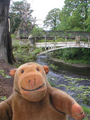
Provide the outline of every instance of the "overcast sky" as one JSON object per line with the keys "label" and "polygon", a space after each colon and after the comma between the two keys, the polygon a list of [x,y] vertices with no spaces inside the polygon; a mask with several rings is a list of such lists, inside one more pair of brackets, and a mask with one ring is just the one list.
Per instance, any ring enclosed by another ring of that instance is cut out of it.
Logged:
{"label": "overcast sky", "polygon": [[[38,27],[43,27],[43,22],[45,19],[45,18],[49,11],[55,8],[57,8],[62,9],[62,8],[64,5],[64,0],[27,0],[27,2],[31,4],[31,7],[34,11],[32,15],[34,15],[32,16],[37,18],[37,24],[40,26]],[[20,0],[10,0],[13,1],[22,1]]]}

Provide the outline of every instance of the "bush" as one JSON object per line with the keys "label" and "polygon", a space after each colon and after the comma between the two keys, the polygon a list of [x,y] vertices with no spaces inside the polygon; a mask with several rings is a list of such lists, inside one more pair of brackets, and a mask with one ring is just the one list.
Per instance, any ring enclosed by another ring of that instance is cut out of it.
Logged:
{"label": "bush", "polygon": [[40,37],[44,36],[44,32],[42,28],[36,27],[35,26],[31,32],[32,36],[35,37]]}
{"label": "bush", "polygon": [[32,47],[29,46],[31,45],[28,45],[24,44],[20,45],[20,41],[18,40],[17,40],[13,42],[13,47],[14,47],[13,51],[14,57],[15,55],[16,60],[19,65],[27,62],[31,62],[36,60],[36,56],[38,53],[42,52],[42,48],[33,48],[33,49],[32,52],[29,52],[31,48],[32,49]]}
{"label": "bush", "polygon": [[16,35],[12,34],[11,33],[11,38],[15,39],[16,37]]}
{"label": "bush", "polygon": [[85,64],[90,65],[90,49],[88,48],[66,48],[64,49],[57,50],[52,52],[54,53],[51,54],[53,58],[56,58],[62,60],[66,60],[64,61],[71,63],[69,62],[76,64],[74,63],[79,64]]}

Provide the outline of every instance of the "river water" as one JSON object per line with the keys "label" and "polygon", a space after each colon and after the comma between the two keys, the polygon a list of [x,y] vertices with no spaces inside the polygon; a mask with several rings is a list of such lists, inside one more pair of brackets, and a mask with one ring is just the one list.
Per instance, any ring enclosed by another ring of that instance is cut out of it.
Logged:
{"label": "river water", "polygon": [[[52,86],[62,90],[64,91],[73,97],[74,97],[74,98],[77,102],[81,104],[85,104],[89,106],[90,108],[90,69],[89,67],[85,67],[81,68],[68,65],[67,65],[63,63],[61,63],[50,61],[48,56],[44,54],[42,55],[37,56],[37,58],[36,62],[42,65],[48,65],[50,70],[48,74],[47,75],[48,80],[51,84]],[[54,65],[56,69],[54,69],[50,66]]]}

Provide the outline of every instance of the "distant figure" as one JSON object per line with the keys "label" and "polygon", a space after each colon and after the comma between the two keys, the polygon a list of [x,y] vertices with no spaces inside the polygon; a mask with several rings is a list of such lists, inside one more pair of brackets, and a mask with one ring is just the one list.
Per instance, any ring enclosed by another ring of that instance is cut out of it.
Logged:
{"label": "distant figure", "polygon": [[76,36],[75,38],[76,40],[76,44],[80,44],[80,36]]}
{"label": "distant figure", "polygon": [[35,45],[34,44],[34,40],[32,35],[29,35],[28,39],[30,42],[31,46]]}

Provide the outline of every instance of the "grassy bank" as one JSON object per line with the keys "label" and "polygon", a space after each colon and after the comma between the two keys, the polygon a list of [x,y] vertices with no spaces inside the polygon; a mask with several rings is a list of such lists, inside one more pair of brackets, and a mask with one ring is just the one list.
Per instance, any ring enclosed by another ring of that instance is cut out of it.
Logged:
{"label": "grassy bank", "polygon": [[51,57],[58,60],[59,62],[59,60],[69,64],[74,64],[75,65],[76,64],[82,66],[90,66],[90,49],[88,48],[67,48],[63,49],[57,50],[52,53],[51,52]]}

